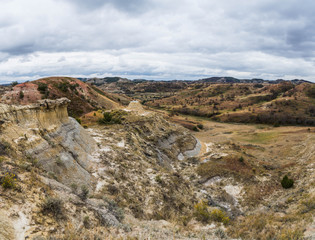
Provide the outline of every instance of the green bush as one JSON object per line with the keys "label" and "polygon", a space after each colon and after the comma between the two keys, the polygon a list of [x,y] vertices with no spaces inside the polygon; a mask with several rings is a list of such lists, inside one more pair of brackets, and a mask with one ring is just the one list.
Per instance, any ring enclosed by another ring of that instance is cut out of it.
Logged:
{"label": "green bush", "polygon": [[[57,88],[64,92],[67,92],[69,87],[71,88],[72,84],[71,86],[68,82],[60,82],[59,84],[58,82]],[[76,87],[73,85],[74,88],[73,89]]]}
{"label": "green bush", "polygon": [[164,183],[163,182],[163,181],[160,175],[158,175],[155,177],[155,181],[160,184]]}
{"label": "green bush", "polygon": [[10,143],[2,139],[0,141],[0,155],[4,155],[8,154],[8,152],[11,148],[11,147]]}
{"label": "green bush", "polygon": [[191,129],[194,131],[197,131],[198,133],[199,130],[197,126],[195,126]]}
{"label": "green bush", "polygon": [[1,180],[3,188],[7,189],[10,188],[10,189],[15,188],[16,184],[15,185],[16,178],[15,174],[11,173],[6,173],[4,177]]}
{"label": "green bush", "polygon": [[88,197],[89,191],[88,187],[84,185],[84,186],[81,187],[81,194],[80,192],[79,196],[81,199],[81,200],[85,201]]}
{"label": "green bush", "polygon": [[125,216],[124,217],[124,212],[122,208],[119,207],[115,201],[106,199],[105,201],[107,202],[107,209],[116,217],[118,221],[122,221],[123,220]]}
{"label": "green bush", "polygon": [[85,216],[83,222],[83,224],[86,229],[90,228],[90,221],[89,216]]}
{"label": "green bush", "polygon": [[206,223],[210,220],[211,217],[209,212],[208,209],[208,205],[206,201],[202,200],[202,201],[194,205],[194,215],[198,221],[200,221]]}
{"label": "green bush", "polygon": [[75,118],[78,123],[81,124],[81,119],[77,118]]}
{"label": "green bush", "polygon": [[38,83],[38,87],[37,90],[40,91],[41,94],[45,94],[48,89],[48,85],[45,83],[40,83],[42,82]]}
{"label": "green bush", "polygon": [[287,175],[285,175],[282,180],[281,183],[282,187],[286,189],[293,187],[294,181],[293,179],[289,179]]}
{"label": "green bush", "polygon": [[53,216],[57,218],[61,218],[63,215],[63,203],[60,199],[51,197],[49,197],[45,199],[45,200],[41,205],[41,212],[44,214],[52,214]]}
{"label": "green bush", "polygon": [[104,112],[103,114],[103,118],[101,118],[97,121],[101,124],[121,124],[124,117],[122,116],[126,115],[126,112],[122,111],[112,111],[110,112]]}
{"label": "green bush", "polygon": [[77,188],[78,188],[77,184],[73,183],[72,183],[70,187],[71,187],[73,193],[76,193],[77,192]]}
{"label": "green bush", "polygon": [[209,210],[211,210],[208,206],[207,202],[204,200],[203,200],[195,205],[194,206],[194,216],[195,216],[197,220],[202,222],[207,223],[211,220],[214,221],[221,222],[225,225],[229,223],[230,219],[225,212],[219,209],[214,209],[211,211]]}
{"label": "green bush", "polygon": [[24,98],[24,94],[23,91],[20,91],[19,94],[19,98],[22,99]]}
{"label": "green bush", "polygon": [[212,220],[216,221],[221,222],[225,225],[229,223],[230,219],[229,218],[226,214],[226,213],[219,209],[215,209],[211,211],[210,216]]}

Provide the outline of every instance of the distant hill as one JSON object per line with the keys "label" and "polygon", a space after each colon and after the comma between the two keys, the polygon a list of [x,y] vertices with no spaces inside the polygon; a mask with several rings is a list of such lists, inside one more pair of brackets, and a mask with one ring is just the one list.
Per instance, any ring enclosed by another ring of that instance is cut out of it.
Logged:
{"label": "distant hill", "polygon": [[277,84],[281,82],[291,82],[295,84],[308,83],[312,83],[310,82],[302,79],[286,80],[281,79],[273,80],[267,80],[255,78],[251,79],[239,79],[232,77],[210,77],[212,78],[207,78],[198,80],[197,82],[204,83],[262,83]]}
{"label": "distant hill", "polygon": [[25,104],[33,103],[41,99],[57,99],[63,97],[65,97],[71,100],[71,102],[68,107],[69,114],[72,116],[78,116],[99,108],[112,109],[119,108],[120,103],[110,98],[101,90],[74,78],[64,77],[51,77],[40,79],[35,81],[27,82],[14,86],[12,90],[8,91],[2,96],[1,101],[5,103],[27,105]]}
{"label": "distant hill", "polygon": [[[205,117],[219,121],[227,122],[250,123],[278,124],[301,125],[315,125],[315,84],[299,80],[289,81],[278,80],[271,83],[267,82],[257,83],[248,82],[244,83],[230,78],[229,79],[221,78],[195,82],[191,84],[172,95],[162,95],[149,98],[142,97],[146,105],[153,107],[165,109],[174,113],[178,113]],[[215,85],[212,81],[216,81]]]}

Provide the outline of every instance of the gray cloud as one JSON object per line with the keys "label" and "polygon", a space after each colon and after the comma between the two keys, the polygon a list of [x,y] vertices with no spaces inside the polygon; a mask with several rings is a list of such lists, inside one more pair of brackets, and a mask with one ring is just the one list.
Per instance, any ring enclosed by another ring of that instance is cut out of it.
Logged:
{"label": "gray cloud", "polygon": [[90,1],[76,0],[31,0],[27,1],[17,0],[2,0],[2,6],[0,10],[0,46],[0,74],[2,81],[18,80],[38,76],[61,75],[99,76],[108,75],[117,75],[163,79],[186,79],[217,75],[230,75],[238,77],[259,77],[272,78],[285,77],[314,79],[315,74],[314,65],[315,42],[314,17],[315,2],[307,0],[302,3],[296,0],[257,0],[249,1],[245,0],[231,1],[227,0],[215,1],[198,0],[194,1],[182,0],[136,0],[132,1],[124,0]]}

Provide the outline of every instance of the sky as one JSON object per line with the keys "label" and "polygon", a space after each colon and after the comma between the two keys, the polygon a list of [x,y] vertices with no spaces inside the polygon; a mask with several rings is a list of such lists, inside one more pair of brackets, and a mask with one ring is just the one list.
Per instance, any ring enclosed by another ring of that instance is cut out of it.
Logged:
{"label": "sky", "polygon": [[162,80],[183,80],[198,79],[215,76],[230,76],[238,78],[289,79],[304,79],[315,82],[315,1],[305,0],[157,0],[0,0],[0,84],[15,81],[21,82],[48,76],[95,77],[116,76],[126,77],[132,79],[140,78]]}

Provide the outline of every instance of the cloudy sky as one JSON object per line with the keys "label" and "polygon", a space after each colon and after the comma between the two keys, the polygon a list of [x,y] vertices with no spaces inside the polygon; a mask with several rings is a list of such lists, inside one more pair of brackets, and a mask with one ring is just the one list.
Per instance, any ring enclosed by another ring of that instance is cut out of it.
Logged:
{"label": "cloudy sky", "polygon": [[131,78],[162,79],[197,79],[213,76],[231,76],[241,78],[289,79],[300,78],[315,81],[315,2],[310,0],[158,0],[0,0],[0,83],[30,80],[42,77],[61,75],[81,77],[121,76]]}

